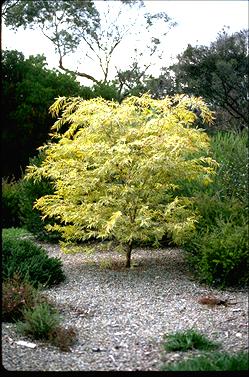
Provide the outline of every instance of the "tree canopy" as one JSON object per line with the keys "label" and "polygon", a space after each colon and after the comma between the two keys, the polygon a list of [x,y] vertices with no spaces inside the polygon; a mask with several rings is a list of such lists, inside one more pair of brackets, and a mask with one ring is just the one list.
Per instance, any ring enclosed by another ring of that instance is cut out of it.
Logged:
{"label": "tree canopy", "polygon": [[187,48],[182,54],[178,56],[178,63],[170,67],[175,75],[176,91],[197,96],[201,96],[217,111],[218,121],[222,121],[219,116],[221,111],[227,117],[223,120],[223,124],[227,123],[227,127],[233,128],[231,124],[235,122],[234,128],[248,128],[249,116],[248,100],[249,102],[248,83],[248,68],[249,64],[248,49],[248,29],[229,35],[224,29],[223,32],[219,33],[216,41],[211,43],[209,47],[205,46],[198,46],[194,47],[189,44]]}
{"label": "tree canopy", "polygon": [[[156,246],[165,233],[172,234],[173,239],[180,243],[194,228],[197,216],[191,209],[191,199],[173,194],[179,186],[179,178],[183,181],[197,181],[205,187],[210,181],[216,165],[214,160],[207,155],[209,144],[208,136],[200,129],[194,127],[197,117],[195,109],[199,109],[199,117],[204,122],[212,123],[212,114],[201,99],[180,95],[159,100],[153,100],[148,94],[141,97],[130,97],[119,103],[98,98],[86,101],[79,98],[59,97],[49,110],[59,118],[52,127],[56,143],[51,142],[42,148],[46,156],[41,166],[28,166],[27,177],[38,180],[45,177],[53,182],[55,190],[53,195],[46,195],[37,200],[35,207],[42,211],[44,218],[49,217],[55,219],[57,223],[47,229],[59,231],[66,242],[95,238],[115,240],[126,252],[126,266],[130,267],[130,256],[135,241],[153,240]],[[70,124],[66,132],[59,132],[65,121]]]}
{"label": "tree canopy", "polygon": [[[28,28],[38,28],[53,44],[58,57],[58,65],[60,69],[88,79],[96,84],[108,82],[111,69],[116,72],[116,77],[119,83],[119,92],[125,89],[129,91],[130,76],[136,76],[137,83],[153,63],[153,57],[162,54],[161,42],[167,34],[170,29],[176,25],[165,12],[161,12],[153,14],[147,12],[143,1],[122,1],[104,2],[55,0],[8,0],[4,8],[3,14],[5,25],[16,30],[21,27]],[[114,65],[113,58],[122,52],[122,44],[129,36],[129,52],[132,56],[126,56],[126,68]],[[81,53],[81,58],[79,63],[80,67],[65,67],[65,58],[76,51]],[[100,68],[99,76],[89,70],[89,67],[93,66],[92,62]]]}

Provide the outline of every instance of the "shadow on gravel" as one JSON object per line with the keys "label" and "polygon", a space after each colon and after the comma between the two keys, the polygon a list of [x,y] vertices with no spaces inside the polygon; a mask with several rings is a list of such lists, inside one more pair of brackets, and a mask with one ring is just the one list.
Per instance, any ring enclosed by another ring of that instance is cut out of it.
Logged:
{"label": "shadow on gravel", "polygon": [[125,256],[112,250],[107,252],[97,251],[90,254],[83,253],[71,254],[73,255],[67,254],[66,258],[63,257],[63,252],[59,253],[61,257],[69,275],[71,270],[75,275],[76,269],[80,273],[93,273],[100,275],[107,273],[111,275],[120,274],[125,275],[138,276],[147,272],[150,276],[165,275],[166,278],[169,274],[171,278],[182,278],[183,276],[190,277],[190,273],[188,267],[185,257],[185,253],[183,250],[174,248],[156,249],[156,250],[143,248],[145,249],[134,249],[131,262],[131,268],[125,268]]}

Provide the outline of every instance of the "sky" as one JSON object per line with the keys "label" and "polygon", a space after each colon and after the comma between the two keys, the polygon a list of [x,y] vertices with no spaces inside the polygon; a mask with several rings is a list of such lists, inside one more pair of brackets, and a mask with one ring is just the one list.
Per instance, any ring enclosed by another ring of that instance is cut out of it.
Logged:
{"label": "sky", "polygon": [[[154,0],[145,0],[147,10],[154,12],[165,11],[178,25],[169,32],[165,39],[163,61],[163,66],[170,65],[179,53],[183,52],[189,43],[193,45],[207,45],[216,40],[217,34],[221,31],[224,26],[229,26],[229,33],[236,32],[248,27],[248,0],[197,0],[193,1],[183,0],[162,0],[158,1]],[[3,24],[2,29],[2,49],[15,49],[22,52],[26,57],[43,53],[47,57],[48,68],[57,68],[58,64],[58,58],[55,54],[52,43],[43,36],[39,30],[23,30],[19,29],[17,33],[7,29]],[[116,58],[118,63],[125,61],[127,52],[129,46],[125,46],[124,50],[124,56],[119,54]],[[159,66],[155,64],[153,74],[160,74]],[[75,56],[70,60],[68,57],[67,66],[75,62]],[[90,85],[89,80],[81,80],[81,84]],[[103,2],[99,0],[97,5],[101,6]],[[94,66],[90,66],[91,70],[93,70]],[[114,0],[108,1],[113,2]]]}

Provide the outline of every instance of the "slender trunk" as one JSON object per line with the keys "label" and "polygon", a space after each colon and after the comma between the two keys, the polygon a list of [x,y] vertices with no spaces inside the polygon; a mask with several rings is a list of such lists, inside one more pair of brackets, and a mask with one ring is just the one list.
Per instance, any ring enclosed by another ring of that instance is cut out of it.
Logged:
{"label": "slender trunk", "polygon": [[131,241],[127,244],[126,257],[126,268],[130,268],[131,262],[131,256],[132,248],[133,244],[132,246],[132,241]]}

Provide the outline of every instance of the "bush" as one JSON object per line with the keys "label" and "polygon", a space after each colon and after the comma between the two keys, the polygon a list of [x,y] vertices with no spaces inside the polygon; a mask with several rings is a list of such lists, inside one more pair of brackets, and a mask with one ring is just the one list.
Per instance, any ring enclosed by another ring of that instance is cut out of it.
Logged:
{"label": "bush", "polygon": [[71,327],[67,328],[61,327],[63,326],[58,326],[51,330],[48,335],[48,340],[49,338],[50,343],[60,348],[61,351],[66,352],[70,351],[70,346],[73,345],[76,339],[76,334],[75,330]]}
{"label": "bush", "polygon": [[12,228],[8,228],[2,229],[2,234],[3,234],[5,238],[13,238],[17,239],[24,238],[34,238],[32,234],[27,231],[26,229],[22,228],[18,228],[10,227]]}
{"label": "bush", "polygon": [[[35,200],[39,198],[44,195],[48,195],[53,193],[53,185],[48,180],[44,179],[39,181],[35,181],[31,179],[22,179],[20,182],[20,201],[19,205],[20,209],[20,217],[21,225],[27,229],[27,230],[35,235],[37,239],[41,240],[52,241],[58,241],[60,235],[56,232],[46,232],[45,226],[52,223],[52,221],[46,220],[42,220],[40,212],[36,209],[33,208]],[[36,157],[30,159],[30,165],[40,166],[43,159],[43,154],[41,153]]]}
{"label": "bush", "polygon": [[225,201],[220,199],[218,195],[210,195],[206,193],[199,193],[196,197],[194,201],[194,205],[200,216],[199,221],[197,225],[197,230],[201,230],[210,229],[217,227],[220,221],[231,222],[238,225],[242,225],[245,224],[245,207],[238,199],[233,197]]}
{"label": "bush", "polygon": [[237,198],[248,207],[248,177],[249,179],[248,170],[248,133],[246,132],[237,133],[229,132],[225,133],[219,132],[211,138],[211,149],[213,154],[213,158],[220,164],[216,178],[212,189],[213,193],[218,192],[221,199],[232,198]]}
{"label": "bush", "polygon": [[165,365],[162,367],[162,371],[248,371],[249,367],[248,358],[248,354],[244,352],[239,352],[239,353],[232,355],[221,353],[209,354],[196,357],[177,363],[172,364],[174,365]]}
{"label": "bush", "polygon": [[249,259],[248,242],[248,225],[237,225],[232,222],[225,222],[224,220],[220,220],[215,228],[199,234],[195,239],[195,252],[190,257],[197,268],[197,272],[202,281],[212,285],[218,285],[222,287],[226,286],[241,285],[247,285],[249,281],[248,264]]}
{"label": "bush", "polygon": [[[49,109],[56,117],[62,110],[62,115],[51,129],[56,132],[57,143],[51,143],[45,146],[46,158],[40,167],[32,166],[27,169],[27,176],[36,179],[49,177],[54,183],[55,191],[53,195],[45,195],[37,200],[35,206],[44,216],[53,219],[59,219],[60,223],[46,228],[59,231],[66,242],[85,241],[93,238],[112,239],[126,252],[126,268],[130,267],[131,255],[134,242],[152,240],[156,246],[168,230],[177,239],[183,239],[191,234],[195,221],[195,214],[190,209],[191,199],[183,197],[179,198],[171,195],[179,176],[186,180],[207,182],[214,169],[215,162],[202,156],[209,148],[209,139],[202,131],[190,127],[196,119],[193,108],[197,108],[203,122],[211,122],[212,114],[200,98],[177,96],[160,100],[154,100],[147,94],[140,97],[128,97],[120,104],[100,98],[88,101],[77,98],[59,97]],[[61,135],[57,132],[64,123],[70,123],[69,129]],[[197,150],[201,156],[193,159],[188,156]],[[165,191],[168,195],[165,200]]]}
{"label": "bush", "polygon": [[2,227],[18,227],[20,224],[19,211],[20,189],[20,183],[15,181],[12,177],[12,179],[8,178],[3,178],[2,181]]}
{"label": "bush", "polygon": [[32,241],[28,240],[16,239],[3,232],[2,247],[2,255],[3,269],[2,273],[4,281],[5,280],[13,277],[15,273],[18,273],[22,279],[30,283],[36,288],[40,284],[48,287],[59,283],[65,279],[65,276],[62,269],[62,262],[59,258],[49,257],[44,249],[34,244]]}
{"label": "bush", "polygon": [[47,341],[54,346],[59,347],[61,351],[66,352],[70,351],[70,346],[73,345],[76,340],[76,333],[73,327],[65,328],[60,325],[60,321],[61,319],[58,310],[50,303],[45,301],[38,303],[32,308],[27,307],[22,310],[22,320],[17,321],[16,324],[17,331],[23,335],[30,336],[35,339],[39,339]]}
{"label": "bush", "polygon": [[33,308],[38,299],[38,295],[37,291],[31,284],[27,282],[23,282],[18,274],[14,274],[13,278],[7,280],[3,282],[2,287],[2,320],[5,322],[11,322],[23,318],[23,310],[26,306],[26,308]]}
{"label": "bush", "polygon": [[178,332],[171,334],[165,336],[166,343],[164,345],[165,350],[168,351],[186,351],[196,349],[201,350],[205,350],[216,349],[218,346],[218,344],[212,342],[203,335],[192,329],[181,332]]}
{"label": "bush", "polygon": [[248,284],[248,277],[247,268],[249,259],[248,250],[248,167],[247,150],[248,138],[245,133],[224,133],[220,132],[211,137],[211,146],[213,158],[217,160],[220,165],[213,183],[203,192],[193,189],[189,190],[189,196],[194,195],[194,208],[199,214],[199,221],[197,225],[195,235],[184,244],[185,250],[189,251],[189,260],[190,264],[194,269],[201,280],[212,285],[218,285],[222,287]]}
{"label": "bush", "polygon": [[58,326],[60,321],[60,317],[58,312],[53,306],[48,303],[41,303],[37,305],[32,309],[26,307],[23,311],[23,315],[24,321],[18,321],[16,325],[17,325],[17,331],[25,335],[31,335],[35,339],[48,339],[51,332],[53,330]]}

